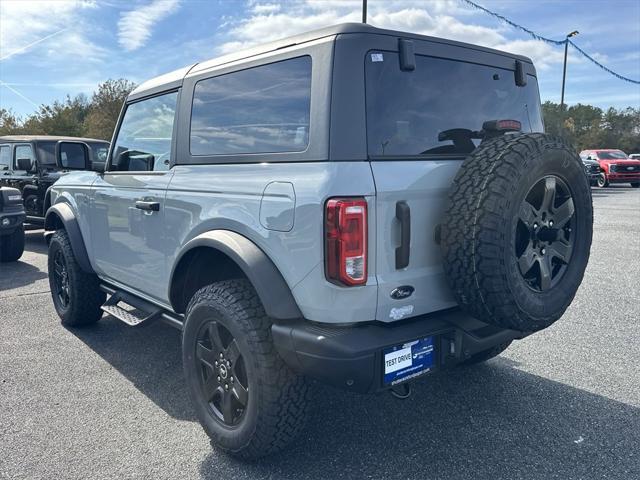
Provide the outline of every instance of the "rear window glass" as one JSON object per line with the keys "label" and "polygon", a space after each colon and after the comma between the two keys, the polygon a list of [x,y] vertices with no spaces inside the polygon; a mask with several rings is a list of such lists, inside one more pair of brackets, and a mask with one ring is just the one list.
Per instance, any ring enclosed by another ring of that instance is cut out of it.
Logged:
{"label": "rear window glass", "polygon": [[99,162],[106,162],[108,153],[109,146],[107,144],[93,143],[88,143],[89,146],[92,152],[92,161]]}
{"label": "rear window glass", "polygon": [[369,52],[366,58],[366,94],[368,153],[373,156],[409,156],[425,154],[469,154],[481,140],[471,138],[474,131],[480,131],[484,121],[512,119],[520,121],[524,132],[543,132],[538,89],[535,77],[528,75],[526,87],[516,87],[513,71],[493,67],[418,55],[415,71],[400,71],[398,53],[384,52]]}
{"label": "rear window glass", "polygon": [[199,81],[195,87],[192,110],[190,147],[191,155],[221,155],[304,151],[308,147],[309,133],[311,82],[311,57],[306,56],[252,68]]}

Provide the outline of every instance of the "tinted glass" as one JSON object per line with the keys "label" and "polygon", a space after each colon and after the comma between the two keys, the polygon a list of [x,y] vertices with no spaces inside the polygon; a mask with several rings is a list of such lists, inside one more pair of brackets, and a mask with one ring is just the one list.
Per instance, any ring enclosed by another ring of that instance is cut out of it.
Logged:
{"label": "tinted glass", "polygon": [[131,171],[168,170],[170,161],[172,138],[177,96],[177,91],[134,103],[128,106],[118,133],[111,162],[111,170]]}
{"label": "tinted glass", "polygon": [[490,120],[513,119],[521,122],[523,131],[543,131],[538,90],[535,77],[529,76],[526,87],[516,87],[513,71],[492,67],[417,55],[415,71],[400,71],[398,53],[380,52],[370,52],[366,57],[366,90],[368,150],[370,155],[468,154],[480,141],[472,138],[474,131],[481,130],[483,122]]}
{"label": "tinted glass", "polygon": [[71,169],[86,169],[86,151],[84,146],[78,143],[68,142],[60,143],[60,151],[59,149],[61,167]]}
{"label": "tinted glass", "polygon": [[614,159],[628,159],[627,155],[623,152],[619,150],[615,150],[617,151],[602,151],[598,152],[598,158],[603,159],[611,160]]}
{"label": "tinted glass", "polygon": [[17,160],[25,158],[30,159],[33,165],[35,162],[35,158],[33,152],[32,145],[18,145],[15,147],[14,158],[14,168],[18,170]]}
{"label": "tinted glass", "polygon": [[311,58],[306,56],[215,77],[198,82],[195,87],[192,111],[190,150],[193,155],[208,155],[266,153],[304,151],[308,145],[309,133],[311,82]]}
{"label": "tinted glass", "polygon": [[90,143],[88,144],[92,151],[92,161],[101,162],[106,162],[108,153],[108,145],[95,143]]}
{"label": "tinted glass", "polygon": [[8,170],[11,162],[10,147],[9,145],[2,145],[4,146],[0,146],[0,170]]}
{"label": "tinted glass", "polygon": [[56,142],[38,142],[37,147],[39,155],[40,163],[44,165],[55,165],[55,152]]}

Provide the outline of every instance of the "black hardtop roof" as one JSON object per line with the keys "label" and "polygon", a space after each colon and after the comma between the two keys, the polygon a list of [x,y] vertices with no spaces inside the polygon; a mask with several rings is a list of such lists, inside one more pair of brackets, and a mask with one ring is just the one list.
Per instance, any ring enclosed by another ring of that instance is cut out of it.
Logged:
{"label": "black hardtop roof", "polygon": [[0,143],[5,142],[17,142],[50,141],[74,141],[89,142],[96,143],[94,142],[104,143],[108,144],[110,142],[103,140],[90,138],[78,137],[63,136],[45,135],[9,135],[5,136],[0,136]]}
{"label": "black hardtop roof", "polygon": [[199,71],[278,50],[286,47],[313,41],[342,34],[365,34],[386,35],[411,39],[422,40],[438,43],[457,46],[514,58],[525,62],[532,63],[531,59],[527,57],[476,45],[452,40],[406,32],[384,29],[361,23],[343,23],[315,30],[259,45],[201,62],[149,80],[141,84],[131,93],[130,98],[140,98],[164,85],[176,87],[186,75],[195,70]]}

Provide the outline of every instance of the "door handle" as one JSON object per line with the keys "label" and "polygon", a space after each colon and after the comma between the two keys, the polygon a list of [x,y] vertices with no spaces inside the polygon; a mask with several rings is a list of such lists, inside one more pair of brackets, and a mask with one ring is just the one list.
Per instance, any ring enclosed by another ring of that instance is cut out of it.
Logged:
{"label": "door handle", "polygon": [[410,251],[411,225],[410,214],[410,206],[404,201],[396,202],[396,217],[400,224],[400,245],[395,251],[396,269],[401,269],[406,267],[409,265]]}
{"label": "door handle", "polygon": [[155,211],[159,211],[160,207],[160,206],[159,202],[149,201],[137,201],[136,200],[135,205],[136,208],[141,210],[154,212]]}

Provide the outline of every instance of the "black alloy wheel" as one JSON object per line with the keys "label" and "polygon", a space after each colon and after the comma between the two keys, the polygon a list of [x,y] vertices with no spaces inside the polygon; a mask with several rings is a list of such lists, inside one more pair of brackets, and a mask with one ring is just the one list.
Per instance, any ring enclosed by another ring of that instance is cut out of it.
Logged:
{"label": "black alloy wheel", "polygon": [[562,278],[570,262],[575,242],[575,206],[569,187],[560,177],[550,175],[542,178],[530,189],[521,205],[518,217],[518,223],[515,240],[515,252],[520,273],[529,287],[538,292],[543,292],[555,287]]}
{"label": "black alloy wheel", "polygon": [[62,250],[56,250],[54,257],[54,268],[53,277],[55,289],[54,293],[58,300],[61,307],[65,309],[68,308],[70,301],[70,287],[68,270],[66,260]]}
{"label": "black alloy wheel", "polygon": [[227,427],[232,427],[241,423],[249,401],[249,391],[246,365],[243,357],[238,347],[238,343],[227,329],[215,320],[211,320],[203,325],[198,337],[194,359],[200,374],[200,385],[202,393],[216,419]]}

